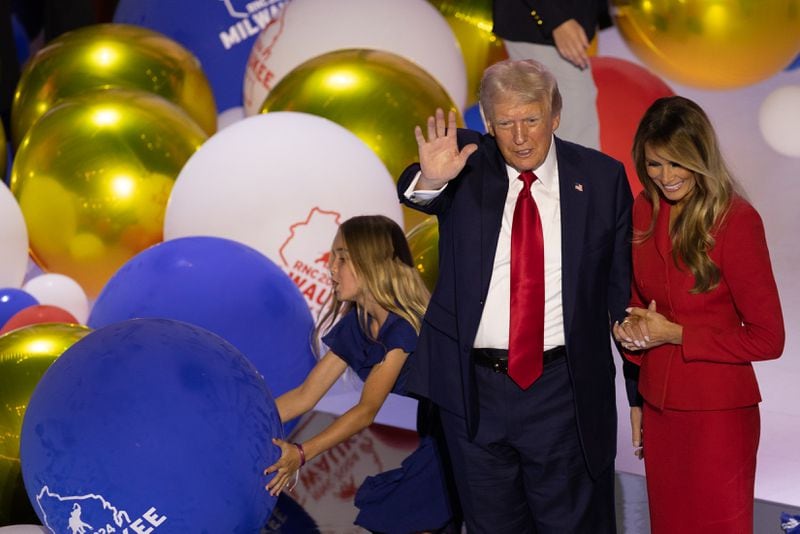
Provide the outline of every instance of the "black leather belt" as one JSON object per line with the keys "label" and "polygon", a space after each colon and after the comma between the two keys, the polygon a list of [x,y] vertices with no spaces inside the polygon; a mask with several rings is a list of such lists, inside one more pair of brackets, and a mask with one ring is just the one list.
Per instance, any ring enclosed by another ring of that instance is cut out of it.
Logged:
{"label": "black leather belt", "polygon": [[[480,366],[488,368],[498,373],[507,374],[508,368],[508,350],[504,349],[482,348],[474,348],[471,352],[471,357],[474,364]],[[566,354],[565,346],[559,346],[548,350],[543,353],[543,365],[545,366],[564,357]]]}

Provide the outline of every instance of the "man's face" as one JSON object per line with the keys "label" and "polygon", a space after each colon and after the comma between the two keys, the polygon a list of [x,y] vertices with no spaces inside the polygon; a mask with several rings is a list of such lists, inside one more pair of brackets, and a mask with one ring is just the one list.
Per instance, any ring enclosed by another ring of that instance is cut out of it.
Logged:
{"label": "man's face", "polygon": [[540,166],[545,159],[549,150],[553,133],[559,125],[560,115],[552,116],[548,114],[542,104],[538,102],[522,104],[513,100],[506,99],[494,104],[493,109],[493,117],[488,126],[489,133],[494,136],[500,150],[506,162],[518,171],[532,170]]}

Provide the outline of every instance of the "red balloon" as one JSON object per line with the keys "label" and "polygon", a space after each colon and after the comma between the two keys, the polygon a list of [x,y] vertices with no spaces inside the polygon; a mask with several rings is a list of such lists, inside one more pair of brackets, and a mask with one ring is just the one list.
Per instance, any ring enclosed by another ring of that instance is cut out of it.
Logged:
{"label": "red balloon", "polygon": [[597,105],[599,119],[601,151],[623,162],[634,197],[643,189],[638,179],[631,155],[634,136],[640,120],[647,108],[658,98],[675,95],[668,85],[646,68],[621,58],[596,56],[590,58],[593,77],[598,90]]}
{"label": "red balloon", "polygon": [[48,305],[34,305],[23,309],[16,313],[5,323],[0,331],[0,335],[10,331],[26,326],[43,323],[68,323],[79,324],[78,320],[69,312],[56,306]]}

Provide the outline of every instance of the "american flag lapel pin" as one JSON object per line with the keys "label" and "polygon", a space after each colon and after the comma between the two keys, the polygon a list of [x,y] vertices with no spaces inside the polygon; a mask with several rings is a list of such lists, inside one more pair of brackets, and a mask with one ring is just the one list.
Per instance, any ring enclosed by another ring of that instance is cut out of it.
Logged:
{"label": "american flag lapel pin", "polygon": [[583,192],[584,188],[582,183],[576,182],[574,185],[575,190],[579,192]]}

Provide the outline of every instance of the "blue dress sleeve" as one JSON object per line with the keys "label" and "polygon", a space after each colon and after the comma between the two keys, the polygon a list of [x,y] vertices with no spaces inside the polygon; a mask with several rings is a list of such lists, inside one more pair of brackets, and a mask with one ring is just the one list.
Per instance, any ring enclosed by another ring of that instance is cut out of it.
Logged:
{"label": "blue dress sleeve", "polygon": [[358,369],[359,365],[357,359],[358,352],[363,352],[363,341],[365,337],[361,330],[355,310],[352,310],[346,314],[331,328],[327,334],[322,337],[322,342],[333,352],[347,363],[352,369]]}
{"label": "blue dress sleeve", "polygon": [[[411,324],[391,312],[379,331],[377,340],[370,339],[361,328],[356,311],[351,309],[323,338],[323,342],[338,356],[348,364],[362,380],[366,380],[373,367],[383,361],[387,353],[394,349],[400,349],[408,353],[413,352],[416,346],[417,335]],[[405,368],[392,391],[402,393],[404,385]]]}
{"label": "blue dress sleeve", "polygon": [[385,353],[397,348],[407,353],[413,353],[416,347],[418,335],[410,323],[398,316],[392,314],[393,321],[386,326],[385,331],[379,338],[385,348]]}

